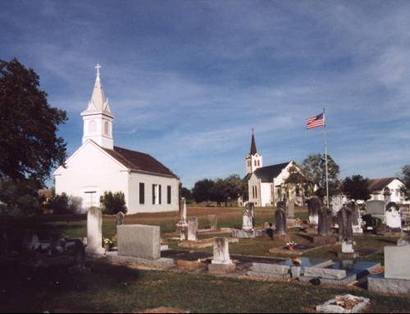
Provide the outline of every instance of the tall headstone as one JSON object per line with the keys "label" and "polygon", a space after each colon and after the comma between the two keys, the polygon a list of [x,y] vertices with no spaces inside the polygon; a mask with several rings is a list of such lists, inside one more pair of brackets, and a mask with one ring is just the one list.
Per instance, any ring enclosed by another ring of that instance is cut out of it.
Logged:
{"label": "tall headstone", "polygon": [[180,200],[179,209],[180,219],[178,223],[178,225],[182,226],[186,226],[187,222],[187,215],[186,200],[183,196]]}
{"label": "tall headstone", "polygon": [[187,241],[196,241],[198,240],[197,236],[198,226],[198,218],[196,217],[192,217],[188,219]]}
{"label": "tall headstone", "polygon": [[218,224],[217,215],[208,215],[208,219],[210,226],[211,231],[215,231],[218,229],[217,222]]}
{"label": "tall headstone", "polygon": [[295,215],[294,211],[295,207],[295,203],[294,199],[290,199],[288,202],[287,211],[287,218],[292,219],[294,219]]}
{"label": "tall headstone", "polygon": [[285,202],[281,201],[279,202],[278,202],[276,207],[277,207],[275,214],[275,233],[280,236],[285,235],[287,234],[287,230],[286,213],[286,207]]}
{"label": "tall headstone", "polygon": [[94,254],[103,254],[104,250],[102,246],[102,212],[99,208],[95,207],[90,207],[87,214],[87,245],[86,249],[87,253]]}
{"label": "tall headstone", "polygon": [[213,249],[213,255],[212,264],[232,264],[232,262],[230,258],[229,249],[229,243],[227,239],[222,237],[216,237],[218,238],[214,238]]}
{"label": "tall headstone", "polygon": [[120,211],[120,213],[119,211],[116,215],[116,226],[121,225],[124,223],[125,215],[124,213]]}
{"label": "tall headstone", "polygon": [[352,216],[352,208],[346,205],[342,207],[338,213],[337,217],[339,228],[339,239],[342,243],[342,253],[354,253],[353,246],[353,239]]}
{"label": "tall headstone", "polygon": [[332,212],[329,208],[323,207],[325,208],[320,209],[318,215],[318,234],[321,236],[329,236],[330,234],[331,228]]}
{"label": "tall headstone", "polygon": [[318,223],[318,213],[321,207],[322,207],[322,203],[318,196],[312,196],[307,202],[308,206],[309,222],[309,223],[313,225],[317,225]]}
{"label": "tall headstone", "polygon": [[359,234],[363,233],[362,224],[362,219],[359,207],[353,202],[352,203],[351,201],[350,206],[352,209],[352,229],[354,234]]}
{"label": "tall headstone", "polygon": [[253,231],[254,227],[253,220],[254,222],[254,204],[250,202],[245,207],[245,209],[243,213],[242,229],[245,231]]}

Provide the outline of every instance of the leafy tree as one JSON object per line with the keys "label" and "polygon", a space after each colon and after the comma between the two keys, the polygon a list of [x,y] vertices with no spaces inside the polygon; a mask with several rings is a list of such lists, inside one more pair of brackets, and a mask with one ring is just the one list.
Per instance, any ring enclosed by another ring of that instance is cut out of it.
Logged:
{"label": "leafy tree", "polygon": [[100,201],[102,208],[103,213],[113,215],[117,214],[118,212],[122,212],[125,214],[127,211],[127,206],[126,208],[124,193],[120,192],[113,193],[110,191],[108,192],[104,192],[104,195],[100,197]]}
{"label": "leafy tree", "polygon": [[187,203],[188,203],[192,202],[193,198],[193,196],[191,190],[189,190],[189,189],[185,187],[181,187],[181,197],[184,197],[186,199]]}
{"label": "leafy tree", "polygon": [[214,198],[212,194],[213,188],[215,184],[214,180],[204,179],[203,180],[197,181],[194,186],[192,190],[192,194],[195,201],[199,203],[199,202],[210,201]]}
{"label": "leafy tree", "polygon": [[[308,156],[303,162],[302,166],[305,173],[308,179],[312,185],[318,188],[315,193],[319,196],[323,198],[326,194],[326,181],[325,160],[325,156],[320,154],[314,154]],[[329,195],[331,197],[340,193],[341,183],[338,177],[340,172],[339,167],[330,155],[328,155],[328,173]]]}
{"label": "leafy tree", "polygon": [[403,187],[402,192],[405,193],[407,199],[409,199],[410,197],[410,165],[406,165],[401,168],[402,172],[400,178],[403,182],[405,186]]}
{"label": "leafy tree", "polygon": [[66,145],[63,138],[57,136],[58,126],[66,121],[67,117],[65,111],[51,107],[47,100],[47,94],[39,88],[39,77],[32,69],[28,69],[17,60],[13,58],[10,62],[0,61],[0,145],[1,149],[0,158],[0,178],[9,178],[13,180],[21,180],[28,179],[43,183],[48,176],[52,168],[63,163],[66,157]]}
{"label": "leafy tree", "polygon": [[296,166],[292,166],[290,167],[289,168],[289,175],[285,181],[284,184],[286,190],[288,195],[289,195],[290,199],[294,198],[295,194],[296,194],[296,190],[302,190],[308,182],[308,181],[305,174],[299,170]]}
{"label": "leafy tree", "polygon": [[6,214],[16,216],[26,215],[30,215],[38,212],[40,208],[40,198],[37,192],[38,187],[39,189],[38,183],[32,180],[12,180],[8,178],[4,178],[0,180],[0,215]]}
{"label": "leafy tree", "polygon": [[358,200],[368,200],[370,197],[370,193],[368,188],[369,182],[368,178],[364,178],[360,175],[354,175],[351,177],[346,177],[343,182],[342,186],[342,190],[345,195],[350,199],[357,201]]}

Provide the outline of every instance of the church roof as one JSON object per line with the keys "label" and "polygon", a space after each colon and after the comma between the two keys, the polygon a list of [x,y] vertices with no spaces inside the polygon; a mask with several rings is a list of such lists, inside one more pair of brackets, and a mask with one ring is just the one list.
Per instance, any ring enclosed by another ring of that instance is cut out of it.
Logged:
{"label": "church roof", "polygon": [[97,65],[96,67],[97,71],[95,84],[93,90],[90,101],[89,102],[87,108],[82,114],[99,113],[103,113],[112,116],[112,115],[109,104],[108,99],[105,95],[101,82],[100,74],[100,70],[101,66]]}
{"label": "church roof", "polygon": [[370,179],[368,183],[368,188],[370,192],[371,193],[376,191],[380,191],[382,190],[389,184],[394,180],[397,179],[394,177],[386,177],[388,178],[384,178]]}
{"label": "church roof", "polygon": [[254,133],[252,129],[252,137],[251,142],[250,155],[255,155],[257,152],[256,143]]}
{"label": "church roof", "polygon": [[104,150],[119,162],[128,168],[133,171],[138,171],[145,172],[162,175],[178,178],[172,171],[157,160],[153,157],[151,155],[115,146],[113,150],[105,148],[103,148]]}
{"label": "church roof", "polygon": [[[277,177],[281,172],[290,162],[289,160],[288,162],[272,165],[259,168],[254,171],[254,173],[260,180],[261,178],[261,182],[273,182],[273,179]],[[251,174],[249,174],[249,178],[248,179],[250,178]]]}

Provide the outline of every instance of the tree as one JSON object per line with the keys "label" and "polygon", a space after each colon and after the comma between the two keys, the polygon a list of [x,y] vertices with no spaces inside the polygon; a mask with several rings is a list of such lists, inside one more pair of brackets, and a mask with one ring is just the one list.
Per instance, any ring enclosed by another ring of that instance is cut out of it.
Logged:
{"label": "tree", "polygon": [[[302,166],[305,173],[308,179],[312,185],[317,187],[316,195],[323,198],[326,194],[326,183],[325,160],[325,156],[320,154],[314,154],[308,156],[303,162]],[[329,154],[328,156],[328,173],[329,195],[331,197],[340,193],[340,189],[341,185],[340,181],[338,177],[340,172],[339,167]]]}
{"label": "tree", "polygon": [[0,158],[0,179],[9,178],[15,181],[20,180],[19,185],[26,179],[37,181],[42,184],[49,175],[51,169],[63,163],[66,157],[66,145],[63,139],[56,134],[59,125],[67,120],[66,112],[50,106],[47,100],[47,94],[39,88],[39,77],[32,69],[28,69],[17,60],[13,58],[10,62],[0,61],[0,145],[1,149]]}
{"label": "tree", "polygon": [[37,192],[38,187],[38,183],[32,180],[12,180],[8,178],[4,178],[0,180],[0,216],[6,214],[14,216],[30,215],[39,212],[40,208],[40,198]]}
{"label": "tree", "polygon": [[357,201],[358,200],[362,200],[367,201],[370,197],[370,193],[368,188],[369,184],[369,180],[366,178],[364,178],[360,175],[354,175],[351,177],[346,177],[343,182],[342,186],[342,190],[345,195],[350,199]]}
{"label": "tree", "polygon": [[181,197],[184,197],[186,199],[187,203],[188,203],[192,202],[193,198],[191,190],[189,190],[189,189],[185,187],[181,187]]}
{"label": "tree", "polygon": [[402,172],[400,178],[403,182],[405,186],[403,187],[402,192],[405,193],[407,199],[409,199],[410,197],[410,165],[406,165],[401,168]]}
{"label": "tree", "polygon": [[127,206],[126,208],[124,193],[120,192],[112,193],[111,191],[107,192],[107,191],[100,197],[100,201],[102,208],[103,213],[111,215],[115,215],[119,212],[123,212],[125,214],[127,211]]}
{"label": "tree", "polygon": [[212,180],[206,179],[202,179],[204,180],[197,181],[194,186],[192,190],[192,194],[195,201],[197,202],[210,201],[214,198],[212,194],[213,186],[214,188],[215,182]]}
{"label": "tree", "polygon": [[306,177],[297,167],[293,165],[293,166],[289,167],[289,175],[284,182],[284,185],[288,195],[290,199],[294,199],[297,193],[297,191],[303,190],[305,186],[308,181]]}

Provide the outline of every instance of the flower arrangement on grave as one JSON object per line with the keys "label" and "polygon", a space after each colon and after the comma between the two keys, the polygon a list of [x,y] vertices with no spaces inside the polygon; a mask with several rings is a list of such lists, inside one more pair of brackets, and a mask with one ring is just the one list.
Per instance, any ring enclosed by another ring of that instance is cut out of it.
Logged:
{"label": "flower arrangement on grave", "polygon": [[105,250],[108,251],[110,251],[112,248],[114,244],[112,240],[108,238],[104,238],[104,242],[103,240]]}
{"label": "flower arrangement on grave", "polygon": [[288,242],[286,244],[286,249],[290,250],[294,250],[297,244],[296,242],[292,241]]}

